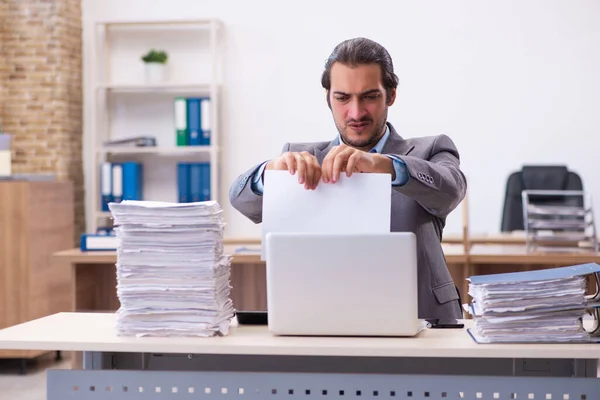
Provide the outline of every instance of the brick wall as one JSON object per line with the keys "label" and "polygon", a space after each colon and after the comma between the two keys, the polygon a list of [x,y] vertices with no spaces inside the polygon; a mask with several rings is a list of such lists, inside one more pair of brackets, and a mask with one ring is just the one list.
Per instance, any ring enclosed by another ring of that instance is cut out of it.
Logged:
{"label": "brick wall", "polygon": [[0,0],[0,48],[2,52],[0,59],[0,126],[4,131],[5,117],[4,119],[7,96],[7,78],[9,69],[8,64],[6,48],[4,44],[4,37],[7,36],[7,28],[8,22],[5,17],[8,13],[9,6],[8,1]]}
{"label": "brick wall", "polygon": [[81,0],[0,0],[0,43],[2,50],[0,61],[0,120],[4,131],[13,135],[12,152],[12,173],[53,173],[61,180],[72,180],[75,187],[75,205],[76,239],[85,227],[82,152],[82,41]]}

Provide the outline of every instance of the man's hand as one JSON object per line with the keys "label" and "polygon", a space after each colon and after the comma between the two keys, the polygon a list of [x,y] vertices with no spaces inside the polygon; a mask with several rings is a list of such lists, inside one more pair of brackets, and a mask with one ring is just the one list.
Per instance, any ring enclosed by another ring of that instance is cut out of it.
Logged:
{"label": "man's hand", "polygon": [[304,184],[305,189],[315,190],[321,177],[321,168],[316,157],[305,151],[303,152],[285,152],[280,156],[268,162],[264,170],[287,170],[293,175],[298,171],[298,181],[300,184]]}
{"label": "man's hand", "polygon": [[334,183],[338,181],[341,172],[345,172],[349,178],[354,172],[380,173],[390,173],[392,176],[392,182],[395,178],[395,172],[392,159],[380,154],[365,152],[343,144],[333,147],[323,161],[322,168],[322,175],[324,184],[330,182]]}

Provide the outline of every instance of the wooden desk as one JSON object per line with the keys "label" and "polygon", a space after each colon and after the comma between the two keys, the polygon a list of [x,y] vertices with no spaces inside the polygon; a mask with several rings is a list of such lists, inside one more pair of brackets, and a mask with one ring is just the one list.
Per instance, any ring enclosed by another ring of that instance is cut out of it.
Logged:
{"label": "wooden desk", "polygon": [[[115,314],[60,313],[0,331],[0,349],[55,349],[85,352],[85,370],[48,370],[46,379],[49,398],[67,398],[72,399],[145,397],[156,399],[191,398],[210,396],[286,399],[298,396],[307,399],[330,397],[393,398],[471,399],[482,398],[548,398],[597,399],[600,391],[596,360],[600,357],[600,347],[596,344],[476,344],[464,329],[423,330],[418,336],[409,338],[331,337],[278,337],[271,334],[265,326],[233,326],[228,336],[208,338],[170,337],[120,337],[115,334]],[[471,321],[465,321],[466,327],[470,327]]]}
{"label": "wooden desk", "polygon": [[[65,250],[54,253],[54,257],[58,257],[63,261],[69,263],[96,264],[115,264],[117,260],[116,251],[82,251],[78,248]],[[260,245],[244,245],[226,244],[224,247],[224,252],[232,255],[232,264],[237,264],[260,263]],[[246,251],[235,251],[240,248],[248,249]]]}
{"label": "wooden desk", "polygon": [[[55,257],[67,263],[98,264],[115,264],[117,259],[115,251],[94,251],[82,252],[79,248],[61,251],[54,253]],[[232,265],[243,265],[251,263],[264,263],[260,258],[260,244],[256,245],[242,245],[226,244],[224,247],[224,252],[232,255]],[[444,244],[442,246],[448,263],[462,263],[466,262],[467,258],[462,245]],[[237,251],[241,249],[245,249],[245,251]]]}
{"label": "wooden desk", "polygon": [[503,265],[550,265],[563,266],[594,262],[600,262],[600,253],[586,252],[527,252],[525,245],[480,245],[472,245],[469,252],[470,262],[474,264]]}
{"label": "wooden desk", "polygon": [[[70,311],[115,311],[120,307],[116,293],[116,267],[117,257],[115,251],[93,251],[83,252],[79,249],[71,249],[54,253],[54,261],[63,268],[71,271],[70,292]],[[232,268],[231,272],[232,300],[237,309],[244,310],[266,310],[266,272],[263,263],[260,259],[260,247],[252,244],[225,244],[225,253],[232,254]],[[235,250],[241,247],[250,250],[239,253]]]}
{"label": "wooden desk", "polygon": [[[516,232],[514,233],[501,233],[479,234],[470,234],[467,238],[469,244],[524,244],[526,240],[523,232]],[[466,240],[462,234],[448,234],[443,236],[443,243],[454,244],[464,244]]]}
{"label": "wooden desk", "polygon": [[[450,273],[461,294],[461,301],[468,302],[468,277],[472,275],[522,271],[592,262],[600,262],[600,254],[586,253],[527,253],[524,245],[508,244],[479,244],[471,246],[469,253],[465,254],[464,245],[443,243],[443,248]],[[72,274],[71,299],[71,311],[115,311],[118,307],[118,300],[116,296],[116,252],[81,252],[78,248],[55,253],[54,259],[66,269],[70,269]],[[225,245],[225,251],[233,255],[231,280],[232,288],[232,299],[236,308],[240,310],[266,310],[266,274],[264,262],[260,260],[260,245],[253,242],[245,244],[236,244],[231,242]],[[241,248],[250,249],[248,251],[237,252]]]}
{"label": "wooden desk", "polygon": [[600,263],[600,253],[588,251],[574,252],[546,251],[548,252],[535,251],[527,252],[525,245],[474,245],[470,247],[469,256],[469,260],[473,265],[482,264],[493,266],[502,265],[517,265],[546,266],[550,265],[555,266],[565,266],[593,262]]}
{"label": "wooden desk", "polygon": [[[563,252],[527,252],[525,245],[473,245],[470,250],[469,254],[470,274],[477,275],[523,271],[527,271],[581,264],[590,263],[600,263],[600,253],[586,252],[575,252],[571,253]],[[588,294],[592,294],[596,292],[595,280],[589,276],[587,290]]]}
{"label": "wooden desk", "polygon": [[[526,241],[525,232],[514,232],[512,233],[501,233],[483,234],[469,235],[466,237],[460,234],[454,234],[444,235],[442,243],[447,244],[461,244],[469,246],[476,245],[525,245]],[[548,242],[549,245],[557,245],[560,243],[555,240]],[[571,246],[572,242],[565,242],[563,246]]]}
{"label": "wooden desk", "polygon": [[[83,252],[79,249],[72,249],[54,253],[54,261],[66,269],[71,269],[71,311],[114,311],[118,309],[119,305],[116,293],[116,269],[115,264],[117,260],[116,251],[95,251]],[[266,275],[265,264],[260,258],[260,245],[252,244],[236,244],[230,243],[225,245],[225,252],[232,255],[231,282],[232,289],[231,296],[235,308],[239,310],[266,310]],[[464,279],[466,271],[465,266],[467,258],[460,245],[443,245],[447,260],[457,282]],[[246,251],[238,251],[241,247]]]}
{"label": "wooden desk", "polygon": [[[466,255],[466,265],[464,274],[460,277],[457,269],[451,269],[454,280],[461,292],[462,302],[469,302],[467,277],[475,275],[527,271],[580,264],[592,262],[600,263],[600,253],[586,252],[527,252],[525,244],[525,237],[519,234],[496,234],[492,235],[483,235],[470,237],[471,244]],[[459,246],[458,244],[452,244],[452,236],[448,242],[444,242],[444,247],[449,248]],[[591,279],[587,290],[591,292],[595,291],[595,287]]]}

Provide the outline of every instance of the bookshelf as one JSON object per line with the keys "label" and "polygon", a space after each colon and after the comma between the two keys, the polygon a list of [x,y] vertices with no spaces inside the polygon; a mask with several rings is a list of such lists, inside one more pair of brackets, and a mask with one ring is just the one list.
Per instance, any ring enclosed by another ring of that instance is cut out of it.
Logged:
{"label": "bookshelf", "polygon": [[[86,190],[90,192],[86,205],[87,233],[95,233],[99,227],[112,225],[109,212],[102,210],[102,166],[104,162],[119,163],[131,161],[142,164],[143,200],[178,201],[178,163],[207,163],[210,167],[210,199],[220,201],[220,125],[222,77],[223,73],[222,23],[214,19],[191,19],[186,20],[138,21],[112,21],[96,23],[93,31],[94,41],[90,51],[89,66],[93,94],[88,134],[92,145],[90,176],[86,177]],[[209,98],[210,144],[178,145],[175,121],[175,98]],[[148,81],[145,76],[145,66],[140,57],[152,48],[167,51],[167,76],[161,81]],[[157,145],[144,147],[129,144],[107,145],[108,141],[132,138],[142,136],[154,137]]]}
{"label": "bookshelf", "polygon": [[152,146],[144,147],[127,147],[105,146],[97,150],[99,153],[116,154],[146,154],[169,155],[173,155],[195,153],[211,153],[213,150],[213,146],[162,146],[150,147]]}

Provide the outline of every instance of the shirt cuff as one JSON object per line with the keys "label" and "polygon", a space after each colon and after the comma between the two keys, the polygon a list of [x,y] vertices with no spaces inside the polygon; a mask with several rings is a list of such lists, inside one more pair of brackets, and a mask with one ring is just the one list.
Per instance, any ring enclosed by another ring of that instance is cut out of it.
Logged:
{"label": "shirt cuff", "polygon": [[264,189],[264,187],[263,182],[261,178],[264,170],[268,161],[265,161],[255,172],[253,175],[251,182],[251,189],[255,194],[259,195],[263,195]]}
{"label": "shirt cuff", "polygon": [[392,186],[401,186],[405,185],[408,181],[409,177],[406,164],[404,161],[397,157],[392,155],[386,154],[386,156],[392,159],[395,172],[395,178],[392,182]]}

